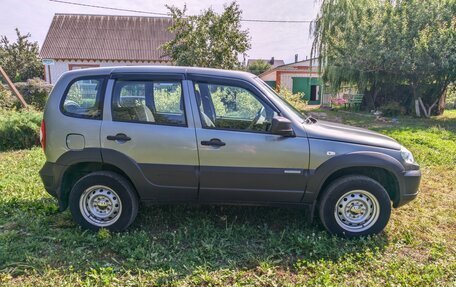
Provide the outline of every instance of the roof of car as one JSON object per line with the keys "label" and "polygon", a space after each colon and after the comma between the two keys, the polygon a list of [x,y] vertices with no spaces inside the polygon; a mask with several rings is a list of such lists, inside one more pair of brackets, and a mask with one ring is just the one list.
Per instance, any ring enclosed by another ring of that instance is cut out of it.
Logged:
{"label": "roof of car", "polygon": [[212,76],[225,77],[229,77],[245,79],[250,79],[256,76],[250,73],[242,71],[228,70],[209,68],[192,67],[174,66],[118,66],[114,67],[90,68],[70,71],[65,73],[67,75],[79,76],[102,75],[114,74],[123,73],[165,73],[188,74],[194,74]]}

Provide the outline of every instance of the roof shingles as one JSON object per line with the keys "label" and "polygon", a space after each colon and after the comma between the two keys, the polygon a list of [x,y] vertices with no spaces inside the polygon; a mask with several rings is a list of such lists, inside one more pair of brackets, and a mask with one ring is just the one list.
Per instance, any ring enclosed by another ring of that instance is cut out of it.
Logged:
{"label": "roof shingles", "polygon": [[160,46],[172,39],[173,35],[167,30],[173,21],[169,18],[129,16],[101,15],[56,14],[53,19],[48,33],[40,52],[40,57],[46,59],[100,60],[152,61],[160,61],[169,60]]}

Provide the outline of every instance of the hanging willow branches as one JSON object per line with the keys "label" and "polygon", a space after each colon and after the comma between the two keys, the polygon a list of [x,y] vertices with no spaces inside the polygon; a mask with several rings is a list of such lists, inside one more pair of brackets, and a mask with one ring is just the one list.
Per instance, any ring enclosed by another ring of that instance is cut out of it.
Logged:
{"label": "hanging willow branches", "polygon": [[[311,28],[314,38],[312,54],[319,56],[319,63],[324,69],[323,78],[335,90],[346,84],[355,86],[361,91],[367,94],[370,106],[375,108],[379,101],[377,95],[388,93],[389,99],[405,104],[410,111],[414,109],[419,116],[421,112],[428,117],[439,101],[444,100],[444,93],[447,86],[456,79],[456,0],[446,0],[424,1],[420,0],[322,0],[320,12]],[[394,93],[396,87],[396,91],[403,91],[405,86],[409,99],[401,92]]]}

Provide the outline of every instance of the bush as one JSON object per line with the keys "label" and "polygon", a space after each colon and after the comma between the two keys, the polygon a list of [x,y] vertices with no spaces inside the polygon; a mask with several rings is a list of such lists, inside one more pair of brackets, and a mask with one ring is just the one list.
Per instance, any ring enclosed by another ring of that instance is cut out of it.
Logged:
{"label": "bush", "polygon": [[401,104],[397,102],[391,102],[379,108],[382,111],[383,115],[393,117],[401,115],[403,115],[407,112],[406,111],[405,107],[401,106]]}
{"label": "bush", "polygon": [[21,105],[17,97],[13,96],[11,92],[5,88],[0,84],[0,109],[4,109],[5,108],[7,109],[20,108]]}
{"label": "bush", "polygon": [[17,88],[24,98],[25,101],[39,110],[43,110],[47,100],[50,92],[53,86],[38,78],[34,78],[28,80],[24,82],[15,83],[16,88]]}
{"label": "bush", "polygon": [[339,106],[340,106],[344,105],[348,103],[348,100],[347,100],[343,98],[333,98],[330,100],[332,105]]}
{"label": "bush", "polygon": [[307,102],[304,98],[304,93],[300,92],[296,93],[292,93],[292,91],[282,87],[280,90],[279,94],[289,103],[297,109],[301,111],[303,111],[306,107],[307,106]]}
{"label": "bush", "polygon": [[15,110],[0,109],[0,151],[30,148],[36,145],[39,145],[39,131],[42,117],[42,113],[31,109],[23,109],[19,111]]}

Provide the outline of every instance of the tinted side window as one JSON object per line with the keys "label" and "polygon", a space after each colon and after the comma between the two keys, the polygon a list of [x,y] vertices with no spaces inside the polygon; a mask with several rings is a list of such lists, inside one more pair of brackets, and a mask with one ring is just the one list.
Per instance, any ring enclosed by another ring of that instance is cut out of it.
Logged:
{"label": "tinted side window", "polygon": [[72,83],[64,96],[62,107],[62,110],[64,114],[71,116],[86,118],[100,119],[102,114],[102,103],[101,99],[102,89],[104,82],[104,78],[92,79],[85,78],[85,79],[76,80]]}
{"label": "tinted side window", "polygon": [[153,82],[153,91],[155,107],[157,113],[164,113],[181,114],[183,111],[183,103],[182,92],[180,83],[176,82]]}
{"label": "tinted side window", "polygon": [[185,113],[184,108],[181,82],[175,81],[130,81],[118,80],[115,84],[112,99],[112,116],[113,120],[118,121],[139,122],[160,124],[169,125],[186,125]]}
{"label": "tinted side window", "polygon": [[276,114],[272,108],[258,99],[252,92],[241,87],[226,85],[202,83],[196,83],[195,88],[198,103],[203,126],[207,128],[234,129],[234,130],[255,131],[267,132],[270,130],[272,119]]}

